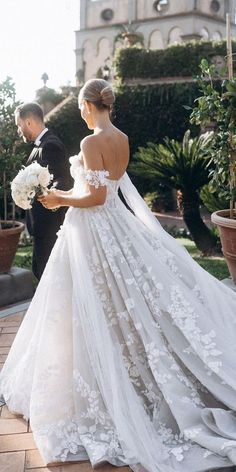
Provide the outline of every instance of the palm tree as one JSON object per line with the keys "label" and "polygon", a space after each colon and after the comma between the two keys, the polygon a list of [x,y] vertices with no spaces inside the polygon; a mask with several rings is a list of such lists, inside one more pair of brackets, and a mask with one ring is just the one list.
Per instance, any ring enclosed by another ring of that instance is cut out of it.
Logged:
{"label": "palm tree", "polygon": [[197,138],[190,139],[190,130],[185,133],[182,143],[168,138],[164,139],[164,144],[160,144],[148,143],[147,148],[139,148],[130,167],[132,173],[136,175],[151,179],[171,189],[177,189],[177,204],[186,225],[197,247],[205,254],[213,253],[216,249],[216,238],[202,220],[200,213],[200,200],[199,193],[202,187],[209,182],[209,164],[211,159],[210,152],[210,148],[212,137],[212,133],[207,133]]}

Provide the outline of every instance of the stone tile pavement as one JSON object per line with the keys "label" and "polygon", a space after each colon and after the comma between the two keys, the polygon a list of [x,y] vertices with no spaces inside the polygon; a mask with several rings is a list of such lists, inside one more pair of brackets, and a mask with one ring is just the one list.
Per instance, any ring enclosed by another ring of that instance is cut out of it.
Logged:
{"label": "stone tile pavement", "polygon": [[[162,213],[158,212],[154,212],[154,214],[163,227],[167,230],[169,229],[170,230],[174,228],[178,230],[183,229],[187,230],[187,228],[183,220],[183,218],[179,213],[178,211],[173,211],[171,212],[164,212]],[[211,228],[215,225],[211,222],[211,218],[210,216],[211,215],[206,212],[201,211],[201,215],[205,224],[209,227]]]}
{"label": "stone tile pavement", "polygon": [[[46,467],[37,449],[30,426],[29,422],[25,421],[20,415],[14,414],[9,411],[5,404],[0,409],[0,472],[90,472],[93,470],[89,462],[69,463],[61,463]],[[2,368],[12,343],[22,321],[25,311],[22,311],[22,308],[26,309],[27,304],[23,304],[16,307],[11,307],[0,310],[0,368]],[[130,472],[129,467],[121,467],[117,468],[108,464],[95,469],[99,472],[115,472],[116,469],[120,472]]]}

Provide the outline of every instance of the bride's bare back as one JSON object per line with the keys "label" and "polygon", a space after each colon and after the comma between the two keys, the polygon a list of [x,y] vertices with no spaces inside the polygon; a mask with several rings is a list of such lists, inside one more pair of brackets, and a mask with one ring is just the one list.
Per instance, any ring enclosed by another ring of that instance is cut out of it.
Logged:
{"label": "bride's bare back", "polygon": [[129,161],[129,146],[128,137],[114,126],[111,124],[107,128],[100,130],[92,135],[83,139],[81,143],[82,156],[85,166],[88,160],[91,164],[91,159],[86,159],[92,154],[93,168],[102,168],[109,171],[109,178],[112,180],[119,180],[125,172]]}

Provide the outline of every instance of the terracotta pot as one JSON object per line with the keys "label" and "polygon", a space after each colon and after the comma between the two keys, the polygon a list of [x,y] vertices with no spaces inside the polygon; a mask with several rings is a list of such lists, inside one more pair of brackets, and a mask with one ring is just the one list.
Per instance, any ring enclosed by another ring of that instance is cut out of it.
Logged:
{"label": "terracotta pot", "polygon": [[16,252],[21,232],[22,232],[24,228],[24,224],[20,222],[15,222],[14,228],[11,221],[7,221],[1,220],[0,222],[3,227],[7,227],[4,229],[0,229],[0,273],[5,273],[9,272],[13,262]]}
{"label": "terracotta pot", "polygon": [[[213,223],[217,225],[219,229],[221,242],[222,246],[222,250],[226,260],[228,267],[230,273],[235,283],[236,283],[236,219],[230,219],[229,216],[230,213],[229,210],[220,210],[215,212],[211,215],[211,219]],[[236,218],[236,212],[235,215]]]}

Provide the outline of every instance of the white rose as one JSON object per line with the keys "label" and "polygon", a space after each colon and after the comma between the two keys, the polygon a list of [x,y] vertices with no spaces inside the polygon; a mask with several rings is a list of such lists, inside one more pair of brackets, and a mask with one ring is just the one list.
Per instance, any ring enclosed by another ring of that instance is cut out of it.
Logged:
{"label": "white rose", "polygon": [[32,206],[30,202],[31,201],[26,200],[28,201],[22,200],[22,202],[19,202],[21,203],[17,205],[19,206],[23,209],[25,210],[33,208],[32,207]]}
{"label": "white rose", "polygon": [[48,170],[48,168],[42,168],[38,177],[38,183],[43,187],[47,187],[50,182],[51,178],[51,176]]}
{"label": "white rose", "polygon": [[17,195],[15,199],[14,197],[14,200],[17,206],[18,206],[23,209],[28,209],[32,208],[32,207],[29,200],[28,201],[27,197],[21,195]]}
{"label": "white rose", "polygon": [[32,174],[27,175],[26,180],[26,185],[30,186],[31,187],[37,187],[38,185],[38,179],[37,175],[36,175],[32,173]]}
{"label": "white rose", "polygon": [[24,175],[24,170],[22,170],[24,169],[20,170],[16,177],[13,179],[13,183],[14,182],[18,184],[22,182],[22,184],[25,178]]}
{"label": "white rose", "polygon": [[11,184],[11,190],[13,191],[17,189],[17,185],[16,182],[12,181]]}
{"label": "white rose", "polygon": [[41,165],[39,163],[35,162],[34,162],[25,168],[25,172],[28,174],[34,174],[38,175],[39,174],[41,169]]}

